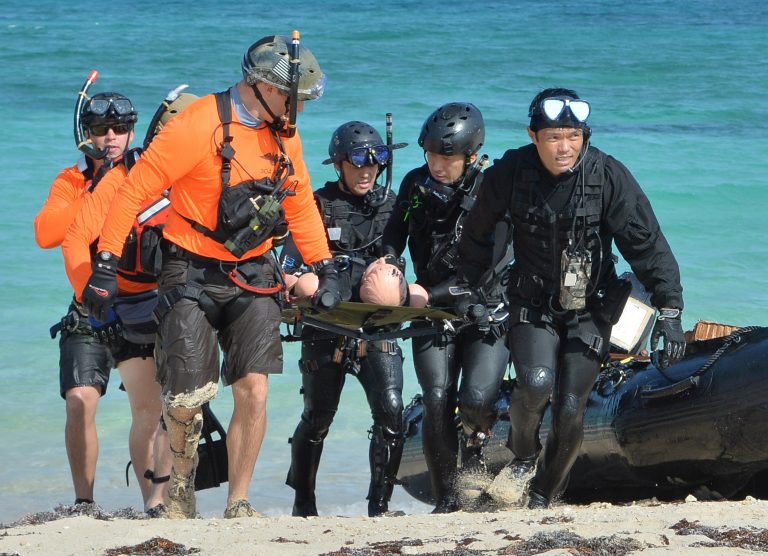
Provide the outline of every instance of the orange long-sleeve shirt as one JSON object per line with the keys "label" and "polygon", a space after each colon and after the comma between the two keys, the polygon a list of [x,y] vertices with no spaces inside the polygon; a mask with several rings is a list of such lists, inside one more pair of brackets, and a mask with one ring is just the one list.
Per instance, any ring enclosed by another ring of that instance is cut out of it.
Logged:
{"label": "orange long-sleeve shirt", "polygon": [[[113,200],[125,180],[127,173],[124,165],[120,164],[108,172],[91,194],[87,196],[65,235],[62,247],[66,272],[74,290],[77,300],[81,301],[83,290],[91,274],[91,256],[90,245],[98,239]],[[156,283],[144,283],[127,280],[118,274],[118,291],[122,294],[134,294],[151,290],[156,287]],[[122,254],[122,248],[116,254]]]}
{"label": "orange long-sleeve shirt", "polygon": [[[198,100],[169,122],[155,138],[148,149],[133,168],[110,208],[99,242],[99,251],[121,252],[123,243],[143,200],[157,197],[173,184],[170,196],[171,211],[164,229],[164,237],[187,250],[202,256],[228,261],[239,260],[221,244],[195,230],[181,215],[212,229],[216,227],[219,199],[222,187],[220,174],[222,162],[218,149],[222,142],[223,134],[214,95],[209,95]],[[294,174],[284,183],[285,188],[296,183],[295,195],[286,197],[283,204],[290,230],[305,262],[311,263],[330,257],[323,224],[315,203],[306,166],[303,159],[300,136],[284,139],[284,146],[294,166]],[[243,181],[273,177],[278,148],[269,129],[263,125],[254,129],[241,124],[233,110],[233,122],[230,126],[231,144],[235,151],[230,182],[231,187]],[[254,257],[269,250],[272,242],[268,240],[245,254],[241,259]]]}
{"label": "orange long-sleeve shirt", "polygon": [[90,182],[83,173],[87,167],[83,156],[78,163],[61,171],[52,183],[47,200],[34,220],[35,238],[37,243],[41,248],[48,249],[59,246],[63,241],[66,232],[82,205],[90,194],[85,190]]}

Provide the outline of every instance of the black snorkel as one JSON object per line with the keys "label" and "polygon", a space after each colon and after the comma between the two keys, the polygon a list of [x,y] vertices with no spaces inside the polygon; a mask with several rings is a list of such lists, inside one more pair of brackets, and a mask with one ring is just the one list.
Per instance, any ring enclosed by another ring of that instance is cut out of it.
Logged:
{"label": "black snorkel", "polygon": [[85,138],[85,130],[82,124],[81,117],[81,113],[84,103],[88,100],[87,91],[98,78],[99,74],[97,70],[92,70],[78,93],[74,115],[74,136],[77,148],[87,156],[95,160],[99,160],[105,158],[109,152],[108,149],[102,150],[98,150],[92,147],[92,140]]}
{"label": "black snorkel", "polygon": [[146,150],[148,146],[154,138],[156,134],[156,129],[162,117],[170,107],[170,104],[176,100],[184,89],[188,88],[188,84],[182,84],[170,91],[162,102],[158,107],[149,124],[143,143],[143,149]]}
{"label": "black snorkel", "polygon": [[388,197],[392,181],[393,157],[393,150],[407,146],[407,143],[403,143],[393,144],[393,137],[392,114],[386,112],[386,144],[389,154],[389,159],[387,162],[385,182],[384,188],[379,187],[368,192],[368,205],[375,208],[384,204]]}
{"label": "black snorkel", "polygon": [[299,71],[300,59],[300,33],[297,29],[292,32],[292,37],[290,49],[290,66],[289,79],[290,83],[289,102],[288,106],[289,116],[287,127],[287,137],[293,137],[296,133],[296,126],[298,103],[298,95],[300,75]]}

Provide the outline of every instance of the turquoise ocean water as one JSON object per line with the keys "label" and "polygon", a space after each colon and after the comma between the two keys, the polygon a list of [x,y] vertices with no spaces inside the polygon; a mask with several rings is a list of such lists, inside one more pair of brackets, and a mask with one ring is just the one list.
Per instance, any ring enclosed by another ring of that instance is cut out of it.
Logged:
{"label": "turquoise ocean water", "polygon": [[[382,128],[386,111],[394,113],[395,141],[408,141],[411,147],[397,152],[394,182],[424,160],[416,142],[422,120],[437,106],[456,99],[475,103],[486,117],[486,151],[492,158],[525,143],[526,107],[538,89],[556,85],[574,88],[593,104],[593,142],[630,167],[649,196],[681,266],[686,302],[685,325],[704,319],[740,325],[768,325],[768,222],[765,175],[768,146],[768,60],[768,5],[759,0],[729,2],[644,0],[620,4],[609,0],[493,1],[476,4],[444,2],[437,8],[428,3],[355,1],[293,2],[267,8],[263,3],[189,3],[180,1],[113,3],[4,0],[0,5],[0,159],[3,204],[0,235],[0,522],[8,523],[28,512],[45,510],[74,500],[63,441],[64,405],[58,394],[58,351],[47,330],[63,314],[71,294],[58,250],[42,251],[34,242],[32,223],[57,172],[77,159],[72,134],[72,111],[77,91],[92,68],[102,73],[93,91],[117,90],[129,96],[141,111],[136,135],[142,138],[149,118],[169,89],[186,82],[196,95],[223,89],[240,78],[240,57],[249,44],[264,35],[298,28],[329,77],[324,98],[308,104],[299,121],[307,162],[316,187],[335,175],[322,164],[331,132],[343,121],[361,118]],[[323,514],[360,515],[366,511],[368,410],[360,386],[350,378],[326,446],[318,480],[318,507]],[[287,441],[300,415],[298,347],[287,344],[285,374],[271,378],[268,432],[250,488],[256,509],[272,516],[290,512],[293,491],[283,484],[290,456]],[[97,414],[101,448],[95,499],[108,509],[142,505],[137,486],[125,487],[129,410],[116,373]],[[199,493],[199,508],[206,517],[222,512],[226,494],[223,488]],[[428,511],[398,488],[392,506],[411,512]],[[232,395],[224,388],[212,406],[223,421],[228,421]],[[405,398],[418,392],[408,348]]]}

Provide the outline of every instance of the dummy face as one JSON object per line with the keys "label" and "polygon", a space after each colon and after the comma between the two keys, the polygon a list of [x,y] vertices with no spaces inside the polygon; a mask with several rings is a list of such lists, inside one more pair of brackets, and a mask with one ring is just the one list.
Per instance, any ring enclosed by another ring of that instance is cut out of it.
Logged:
{"label": "dummy face", "polygon": [[537,150],[542,164],[552,175],[557,176],[571,169],[578,161],[584,142],[583,130],[575,128],[546,128],[535,132],[528,128],[528,133]]}
{"label": "dummy face", "polygon": [[[108,150],[107,158],[114,159],[122,155],[127,148],[134,136],[132,126],[124,124],[100,124],[92,126],[92,130],[86,130],[86,134],[91,140],[96,150]],[[117,133],[114,128],[117,128]]]}
{"label": "dummy face", "polygon": [[[450,184],[459,180],[465,172],[467,159],[464,154],[450,155],[443,155],[430,152],[425,152],[425,156],[431,176],[440,183],[445,184]],[[470,163],[475,160],[476,155],[472,155],[469,160]]]}
{"label": "dummy face", "polygon": [[376,177],[378,172],[378,165],[374,164],[361,167],[357,167],[345,160],[340,165],[336,165],[338,171],[340,171],[344,184],[348,192],[356,196],[363,196],[371,190],[375,184]]}

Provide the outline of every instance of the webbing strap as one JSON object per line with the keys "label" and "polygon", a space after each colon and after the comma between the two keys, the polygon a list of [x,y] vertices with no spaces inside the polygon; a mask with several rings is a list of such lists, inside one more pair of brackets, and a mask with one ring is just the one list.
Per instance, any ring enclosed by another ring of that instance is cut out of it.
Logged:
{"label": "webbing strap", "polygon": [[231,144],[233,138],[230,134],[230,125],[232,121],[231,102],[231,95],[229,90],[215,94],[218,114],[222,124],[223,140],[219,153],[222,158],[222,167],[221,172],[222,190],[229,186],[231,172],[231,161],[234,157],[235,151]]}

